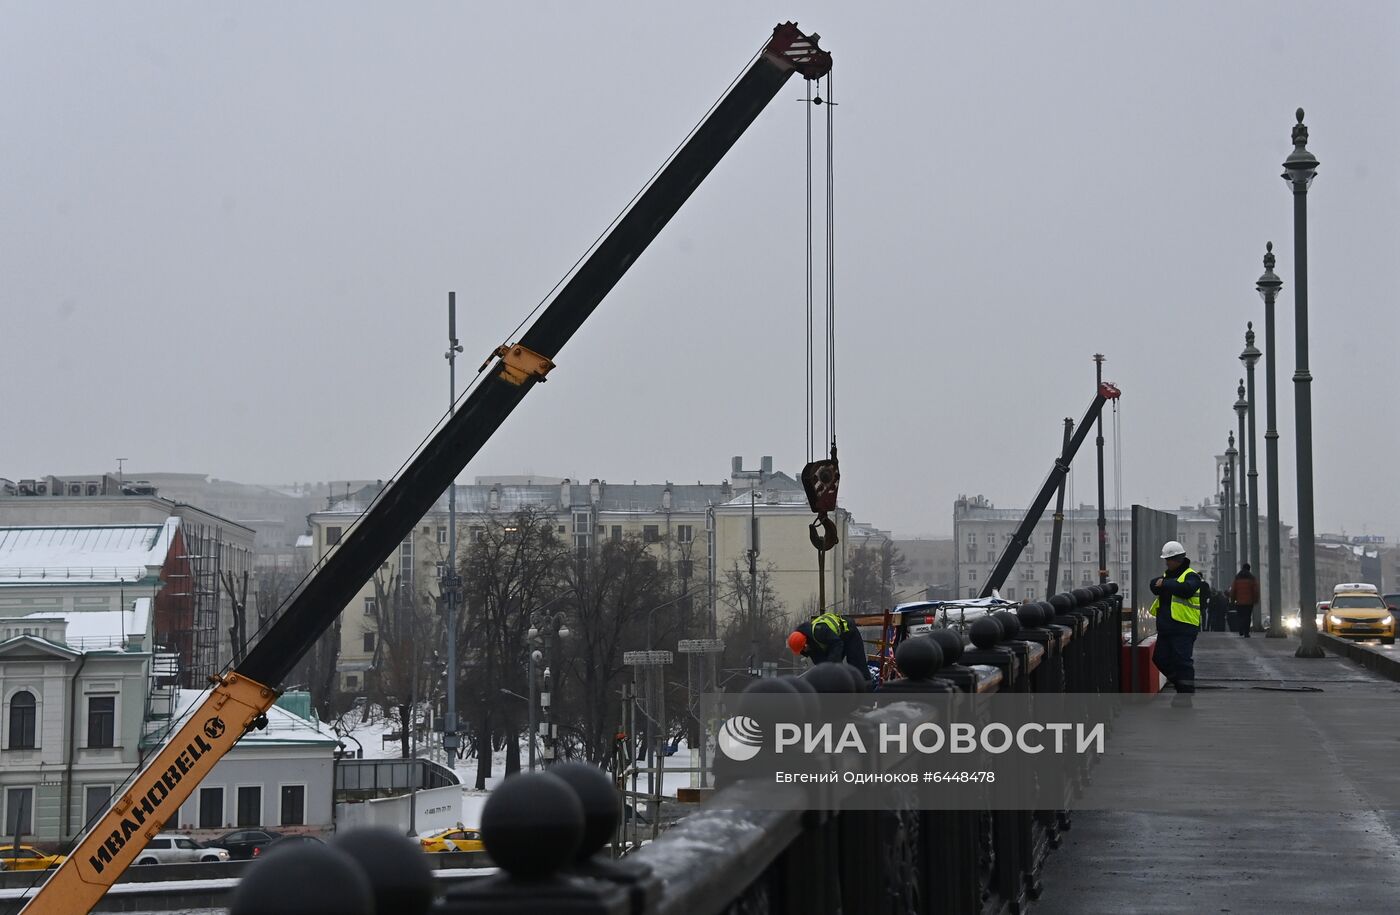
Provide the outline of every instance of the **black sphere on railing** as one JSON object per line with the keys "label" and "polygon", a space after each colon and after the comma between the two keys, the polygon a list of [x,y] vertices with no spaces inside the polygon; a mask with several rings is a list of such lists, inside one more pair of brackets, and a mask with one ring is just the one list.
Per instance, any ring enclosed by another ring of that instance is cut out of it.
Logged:
{"label": "black sphere on railing", "polygon": [[584,829],[582,839],[574,857],[576,862],[586,861],[602,849],[613,836],[620,818],[620,804],[618,791],[610,778],[598,767],[582,762],[569,762],[552,766],[548,773],[562,780],[576,793],[582,807],[584,818]]}
{"label": "black sphere on railing", "polygon": [[1051,597],[1049,602],[1056,612],[1061,614],[1070,612],[1075,608],[1076,604],[1074,598],[1068,594],[1061,593]]}
{"label": "black sphere on railing", "polygon": [[1097,598],[1088,588],[1080,588],[1071,592],[1072,597],[1074,598],[1077,605],[1083,606],[1093,602]]}
{"label": "black sphere on railing", "polygon": [[963,654],[964,648],[962,637],[958,632],[948,629],[934,629],[926,636],[935,641],[940,647],[944,666],[956,664]]}
{"label": "black sphere on railing", "polygon": [[368,827],[348,831],[337,836],[332,847],[348,855],[366,876],[373,891],[373,911],[381,915],[392,913],[399,915],[420,915],[430,910],[437,892],[435,881],[422,849],[416,841],[383,827]]}
{"label": "black sphere on railing", "polygon": [[823,663],[817,664],[803,674],[803,678],[819,693],[850,693],[855,691],[855,685],[852,678],[842,669],[848,665],[841,663]]}
{"label": "black sphere on railing", "polygon": [[969,635],[973,644],[980,649],[989,649],[1004,640],[1004,632],[1001,622],[992,616],[987,616],[975,620],[969,628]]}
{"label": "black sphere on railing", "polygon": [[373,887],[356,860],[344,851],[323,844],[306,843],[280,849],[259,859],[249,869],[234,892],[229,907],[229,915],[376,915]]}
{"label": "black sphere on railing", "polygon": [[903,640],[897,648],[895,654],[896,665],[905,677],[912,680],[926,680],[935,674],[943,665],[943,652],[938,642],[926,636],[917,636]]}
{"label": "black sphere on railing", "polygon": [[1017,614],[1008,610],[993,612],[992,617],[1001,623],[1003,631],[1003,640],[1013,640],[1020,634],[1021,622]]}
{"label": "black sphere on railing", "polygon": [[1022,604],[1014,610],[1023,628],[1039,628],[1045,621],[1041,608],[1037,603]]}
{"label": "black sphere on railing", "polygon": [[585,831],[585,812],[577,794],[564,780],[549,773],[527,773],[509,777],[492,791],[482,811],[481,830],[486,850],[493,861],[514,878],[522,880],[539,880],[554,874],[572,862],[582,843]]}

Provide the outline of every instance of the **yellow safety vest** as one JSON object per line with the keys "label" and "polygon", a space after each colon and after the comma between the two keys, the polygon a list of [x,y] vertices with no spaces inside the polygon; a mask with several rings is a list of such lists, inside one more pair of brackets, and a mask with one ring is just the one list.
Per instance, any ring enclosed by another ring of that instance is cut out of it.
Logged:
{"label": "yellow safety vest", "polygon": [[[1199,627],[1201,622],[1200,588],[1192,596],[1184,599],[1171,594],[1171,618],[1176,621]],[[1160,598],[1155,598],[1149,609],[1149,614],[1156,618],[1160,603]],[[1187,575],[1193,573],[1199,575],[1196,571],[1188,566],[1177,578],[1176,582],[1183,582]]]}
{"label": "yellow safety vest", "polygon": [[849,623],[841,616],[833,612],[828,611],[812,619],[811,626],[815,637],[817,624],[824,625],[836,637],[836,641],[840,641],[845,632],[849,629]]}

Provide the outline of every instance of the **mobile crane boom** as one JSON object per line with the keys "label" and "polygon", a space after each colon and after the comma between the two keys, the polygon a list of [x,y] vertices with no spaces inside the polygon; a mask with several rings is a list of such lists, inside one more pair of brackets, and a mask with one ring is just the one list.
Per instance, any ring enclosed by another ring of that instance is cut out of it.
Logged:
{"label": "mobile crane boom", "polygon": [[216,679],[213,689],[74,848],[65,862],[21,911],[26,915],[71,915],[88,912],[243,734],[260,723],[278,695],[277,687],[373,573],[385,561],[537,382],[543,382],[560,350],[794,72],[815,80],[830,72],[832,57],[818,47],[819,35],[805,35],[791,22],[777,26],[765,48],[583,263],[517,343],[501,346],[486,360],[497,359],[491,371],[336,546],[317,573],[298,587],[273,625],[233,671]]}
{"label": "mobile crane boom", "polygon": [[1120,389],[1108,382],[1101,382],[1094,398],[1071,438],[1065,443],[1046,480],[982,587],[979,597],[989,597],[1003,585],[1032,534],[1051,498],[1068,473],[1072,461],[1106,402],[1120,398]]}

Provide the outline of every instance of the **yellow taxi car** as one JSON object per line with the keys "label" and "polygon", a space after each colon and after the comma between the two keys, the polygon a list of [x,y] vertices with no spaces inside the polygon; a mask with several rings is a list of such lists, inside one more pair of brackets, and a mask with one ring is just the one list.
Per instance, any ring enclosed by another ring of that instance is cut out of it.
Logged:
{"label": "yellow taxi car", "polygon": [[1343,583],[1335,587],[1333,596],[1323,618],[1323,631],[1331,635],[1348,638],[1378,638],[1385,644],[1393,644],[1396,636],[1396,624],[1394,615],[1381,596],[1376,586],[1363,583]]}
{"label": "yellow taxi car", "polygon": [[28,845],[15,846],[7,844],[0,846],[0,870],[11,871],[21,871],[44,870],[56,868],[66,860],[66,855],[48,854]]}
{"label": "yellow taxi car", "polygon": [[426,836],[420,837],[420,845],[425,852],[435,853],[456,851],[465,852],[477,852],[484,851],[484,845],[479,830],[459,826],[437,831]]}

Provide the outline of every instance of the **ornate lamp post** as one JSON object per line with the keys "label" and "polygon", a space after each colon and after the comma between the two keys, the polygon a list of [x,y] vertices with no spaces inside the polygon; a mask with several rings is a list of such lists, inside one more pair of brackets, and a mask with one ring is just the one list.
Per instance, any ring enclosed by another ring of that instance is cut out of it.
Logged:
{"label": "ornate lamp post", "polygon": [[1233,408],[1237,414],[1239,430],[1239,449],[1237,481],[1239,491],[1238,514],[1238,533],[1237,537],[1239,548],[1236,564],[1236,571],[1244,563],[1249,561],[1249,503],[1244,475],[1247,451],[1246,436],[1246,416],[1248,404],[1245,398],[1246,391],[1243,379],[1240,379],[1237,389],[1237,399]]}
{"label": "ornate lamp post", "polygon": [[[1245,338],[1246,345],[1240,356],[1246,367],[1246,388],[1248,439],[1248,503],[1252,507],[1248,516],[1250,549],[1249,558],[1252,570],[1256,576],[1262,575],[1260,556],[1257,450],[1255,402],[1254,367],[1261,354],[1254,344],[1255,339],[1252,322],[1248,322]],[[1253,628],[1260,630],[1262,622],[1262,602],[1256,601]]]}
{"label": "ornate lamp post", "polygon": [[[1268,638],[1285,638],[1282,616],[1282,587],[1279,506],[1277,400],[1275,373],[1277,354],[1275,339],[1275,301],[1282,282],[1273,269],[1277,261],[1272,251],[1272,242],[1267,242],[1264,262],[1265,270],[1256,283],[1256,288],[1265,304],[1266,396],[1266,483],[1269,573],[1267,591],[1270,617]],[[1246,362],[1252,371],[1253,362]]]}
{"label": "ornate lamp post", "polygon": [[1226,462],[1223,479],[1225,488],[1224,506],[1225,528],[1225,535],[1223,551],[1225,555],[1221,576],[1217,583],[1233,577],[1237,564],[1235,552],[1238,540],[1235,527],[1234,506],[1234,488],[1236,460],[1238,452],[1235,446],[1235,432],[1231,431],[1228,436],[1228,446],[1225,452]]}
{"label": "ornate lamp post", "polygon": [[1307,192],[1320,163],[1307,148],[1308,130],[1304,122],[1304,110],[1300,108],[1296,112],[1297,122],[1292,131],[1293,150],[1284,162],[1282,176],[1290,185],[1294,198],[1296,370],[1293,379],[1295,384],[1296,454],[1298,501],[1300,644],[1295,656],[1302,658],[1319,658],[1325,655],[1317,641],[1316,624],[1312,607],[1317,598],[1313,486],[1311,391],[1312,378],[1308,362],[1307,261]]}
{"label": "ornate lamp post", "polygon": [[[529,725],[531,732],[529,747],[530,769],[535,768],[535,756],[534,743],[536,727],[535,708],[536,683],[535,668],[542,662],[548,665],[551,641],[556,637],[561,640],[569,638],[571,633],[561,613],[547,618],[540,627],[532,625],[527,632],[527,641],[530,646],[541,645],[543,650],[532,650],[529,655],[530,703]],[[551,720],[553,681],[551,668],[545,665],[542,675],[542,683],[538,691],[538,700],[541,719],[538,725],[538,730],[541,740],[543,765],[547,767],[556,760],[557,727]]]}

